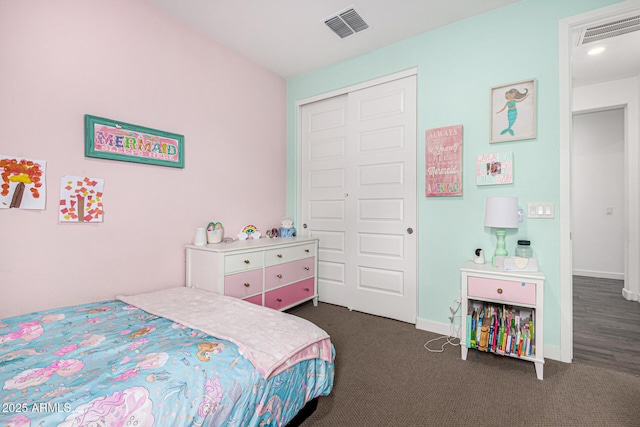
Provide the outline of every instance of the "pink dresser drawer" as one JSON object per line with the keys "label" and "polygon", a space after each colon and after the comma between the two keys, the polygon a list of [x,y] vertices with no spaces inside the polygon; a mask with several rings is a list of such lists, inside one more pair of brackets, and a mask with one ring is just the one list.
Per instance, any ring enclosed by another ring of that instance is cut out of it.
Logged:
{"label": "pink dresser drawer", "polygon": [[265,306],[278,310],[297,303],[305,299],[312,297],[315,293],[314,278],[311,278],[277,289],[270,291],[265,294]]}
{"label": "pink dresser drawer", "polygon": [[477,277],[468,277],[467,282],[467,288],[468,297],[473,298],[473,297],[532,305],[536,305],[536,289],[535,284],[529,283]]}
{"label": "pink dresser drawer", "polygon": [[315,275],[315,257],[312,257],[269,267],[265,269],[265,289],[271,289],[309,277]]}
{"label": "pink dresser drawer", "polygon": [[228,275],[224,279],[224,295],[240,298],[243,298],[257,293],[262,292],[262,269],[254,270],[246,272]]}
{"label": "pink dresser drawer", "polygon": [[262,305],[262,294],[259,294],[254,296],[246,298],[243,300],[260,306]]}

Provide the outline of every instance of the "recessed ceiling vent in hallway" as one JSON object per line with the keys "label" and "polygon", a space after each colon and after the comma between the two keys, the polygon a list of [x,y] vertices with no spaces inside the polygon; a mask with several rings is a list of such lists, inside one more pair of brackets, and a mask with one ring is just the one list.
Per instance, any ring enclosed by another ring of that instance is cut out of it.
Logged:
{"label": "recessed ceiling vent in hallway", "polygon": [[640,30],[640,15],[621,19],[608,23],[588,28],[582,31],[578,42],[578,46],[597,41],[615,37]]}
{"label": "recessed ceiling vent in hallway", "polygon": [[353,8],[350,8],[324,20],[324,23],[335,33],[340,37],[343,38],[368,28],[369,26]]}

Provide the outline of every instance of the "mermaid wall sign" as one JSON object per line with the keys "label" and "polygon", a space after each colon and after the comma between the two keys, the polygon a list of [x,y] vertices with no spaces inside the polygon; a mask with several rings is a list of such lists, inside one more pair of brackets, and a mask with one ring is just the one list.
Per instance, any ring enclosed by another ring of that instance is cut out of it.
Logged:
{"label": "mermaid wall sign", "polygon": [[536,79],[531,79],[490,88],[491,90],[491,132],[490,139],[491,143],[531,139],[536,138]]}

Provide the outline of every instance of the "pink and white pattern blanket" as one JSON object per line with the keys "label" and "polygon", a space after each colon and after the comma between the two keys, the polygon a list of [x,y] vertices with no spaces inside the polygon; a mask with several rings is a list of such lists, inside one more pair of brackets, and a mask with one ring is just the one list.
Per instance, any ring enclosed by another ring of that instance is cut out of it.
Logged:
{"label": "pink and white pattern blanket", "polygon": [[328,362],[332,361],[332,350],[329,335],[323,330],[307,320],[288,314],[208,291],[185,287],[179,287],[142,294],[128,296],[120,295],[118,299],[157,316],[161,316],[188,327],[200,330],[215,337],[233,342],[246,357],[266,379],[276,375],[299,361],[318,358]]}

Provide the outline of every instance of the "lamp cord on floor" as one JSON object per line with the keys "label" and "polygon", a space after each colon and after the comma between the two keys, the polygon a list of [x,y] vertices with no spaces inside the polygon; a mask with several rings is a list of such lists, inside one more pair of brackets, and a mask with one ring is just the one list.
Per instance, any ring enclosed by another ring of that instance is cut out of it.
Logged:
{"label": "lamp cord on floor", "polygon": [[[441,336],[430,340],[425,343],[424,346],[429,352],[434,352],[439,353],[443,352],[446,345],[459,346],[460,344],[460,338],[461,326],[455,326],[455,319],[462,316],[457,314],[461,307],[461,302],[457,300],[454,300],[454,307],[450,307],[451,316],[449,317],[450,323],[450,334]],[[429,344],[436,341],[443,340],[441,339],[446,339],[439,350],[428,348]]]}

